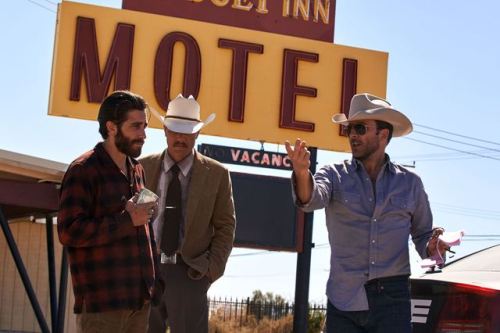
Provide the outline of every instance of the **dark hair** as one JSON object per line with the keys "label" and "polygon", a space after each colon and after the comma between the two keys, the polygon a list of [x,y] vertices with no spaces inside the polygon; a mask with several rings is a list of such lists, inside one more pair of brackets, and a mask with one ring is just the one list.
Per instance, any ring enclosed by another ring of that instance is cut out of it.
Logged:
{"label": "dark hair", "polygon": [[392,137],[393,131],[393,127],[390,123],[384,122],[386,121],[375,120],[377,128],[377,130],[388,129],[389,131],[387,142],[388,143],[389,143]]}
{"label": "dark hair", "polygon": [[97,119],[99,123],[99,132],[104,139],[107,139],[108,133],[106,126],[107,121],[111,121],[119,126],[126,120],[128,112],[132,110],[139,110],[146,111],[148,105],[142,96],[128,91],[115,91],[105,98],[100,107]]}

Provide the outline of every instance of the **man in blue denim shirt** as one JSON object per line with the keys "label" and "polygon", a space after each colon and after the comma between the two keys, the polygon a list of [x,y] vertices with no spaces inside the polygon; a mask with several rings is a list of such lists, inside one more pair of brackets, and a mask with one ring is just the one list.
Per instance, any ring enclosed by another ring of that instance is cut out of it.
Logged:
{"label": "man in blue denim shirt", "polygon": [[[327,332],[396,332],[400,333],[411,332],[411,315],[409,281],[410,270],[408,241],[410,234],[420,256],[424,258],[438,251],[436,238],[442,230],[433,233],[432,216],[427,196],[420,178],[412,172],[391,162],[385,150],[392,136],[403,136],[412,132],[412,124],[407,117],[395,109],[385,100],[369,94],[358,94],[352,97],[348,120],[343,113],[332,117],[334,123],[346,126],[353,158],[342,163],[323,166],[313,177],[309,171],[309,152],[304,141],[297,139],[294,148],[286,141],[286,148],[293,165],[294,196],[298,206],[307,211],[325,208],[331,253],[331,268],[327,286],[328,305],[327,314]],[[439,251],[444,255],[446,248],[440,245]]]}

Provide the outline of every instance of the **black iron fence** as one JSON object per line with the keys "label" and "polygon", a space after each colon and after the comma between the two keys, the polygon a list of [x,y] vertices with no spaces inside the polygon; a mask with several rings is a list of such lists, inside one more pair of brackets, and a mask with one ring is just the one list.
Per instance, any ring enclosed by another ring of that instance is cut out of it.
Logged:
{"label": "black iron fence", "polygon": [[[209,310],[210,317],[217,316],[217,320],[239,322],[242,326],[250,320],[254,320],[259,321],[265,318],[269,320],[278,320],[293,314],[294,307],[293,303],[277,301],[255,301],[250,298],[245,299],[221,298],[208,298]],[[309,309],[309,317],[313,318],[318,317],[324,317],[326,314],[326,306],[322,304],[310,304]]]}

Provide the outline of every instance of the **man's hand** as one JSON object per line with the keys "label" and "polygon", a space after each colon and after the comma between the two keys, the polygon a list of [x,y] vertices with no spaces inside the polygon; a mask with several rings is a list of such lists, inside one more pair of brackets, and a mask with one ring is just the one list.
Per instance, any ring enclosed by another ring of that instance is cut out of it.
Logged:
{"label": "man's hand", "polygon": [[443,234],[445,229],[441,228],[438,227],[433,229],[433,232],[431,238],[428,243],[427,248],[427,253],[429,257],[438,256],[438,250],[440,255],[440,256],[444,258],[446,251],[449,250],[449,246],[444,242],[442,241],[438,241],[439,236]]}
{"label": "man's hand", "polygon": [[126,204],[125,209],[131,217],[134,226],[139,226],[144,225],[150,222],[152,218],[156,215],[157,209],[157,202],[141,203],[140,204],[136,203],[137,195],[128,200]]}
{"label": "man's hand", "polygon": [[304,204],[310,201],[313,187],[309,171],[310,165],[310,153],[307,148],[306,143],[298,137],[293,148],[288,140],[285,142],[285,146],[288,156],[292,163],[296,182],[295,183],[295,192],[299,201]]}
{"label": "man's hand", "polygon": [[307,148],[306,142],[297,137],[297,139],[293,148],[288,140],[285,143],[285,147],[287,151],[288,156],[292,163],[295,174],[299,177],[307,174],[308,176],[310,165],[310,153]]}

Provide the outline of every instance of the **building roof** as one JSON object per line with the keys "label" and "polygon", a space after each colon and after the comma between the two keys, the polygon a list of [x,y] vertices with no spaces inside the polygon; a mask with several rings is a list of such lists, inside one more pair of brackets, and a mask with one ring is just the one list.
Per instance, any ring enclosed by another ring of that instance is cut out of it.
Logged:
{"label": "building roof", "polygon": [[4,215],[8,220],[14,218],[30,216],[43,216],[57,211],[58,205],[58,197],[59,185],[67,168],[66,164],[23,154],[0,149],[0,206]]}

